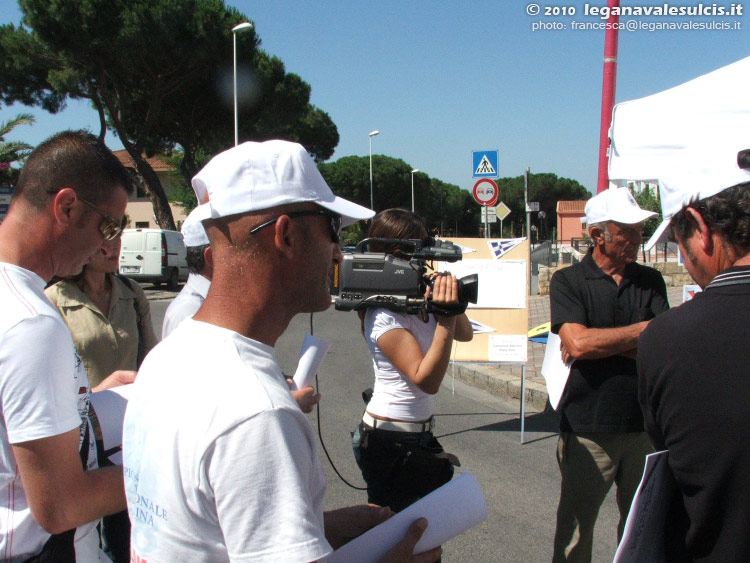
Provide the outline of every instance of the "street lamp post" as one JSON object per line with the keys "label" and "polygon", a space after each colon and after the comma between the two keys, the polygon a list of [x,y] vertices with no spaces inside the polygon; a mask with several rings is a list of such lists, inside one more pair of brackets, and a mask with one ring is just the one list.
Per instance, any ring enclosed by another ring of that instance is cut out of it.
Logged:
{"label": "street lamp post", "polygon": [[372,210],[374,210],[373,184],[373,178],[372,155],[372,138],[380,133],[377,129],[369,133],[370,149],[370,156],[369,154],[370,162],[370,205]]}
{"label": "street lamp post", "polygon": [[415,208],[414,189],[414,174],[420,171],[418,170],[420,169],[413,169],[411,172],[411,187],[412,205],[412,209],[411,209],[413,213],[415,212]]}
{"label": "street lamp post", "polygon": [[252,29],[253,25],[247,22],[243,22],[232,28],[233,38],[233,73],[234,95],[234,134],[235,146],[238,146],[238,108],[237,85],[237,58],[236,39],[237,33],[245,30]]}

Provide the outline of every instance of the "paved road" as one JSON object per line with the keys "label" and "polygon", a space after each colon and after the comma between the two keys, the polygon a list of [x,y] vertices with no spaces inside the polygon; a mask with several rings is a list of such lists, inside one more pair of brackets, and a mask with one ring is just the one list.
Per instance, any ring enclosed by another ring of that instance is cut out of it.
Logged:
{"label": "paved road", "polygon": [[[451,379],[449,374],[436,398],[436,433],[447,450],[458,455],[462,462],[461,471],[471,471],[480,482],[489,508],[488,521],[445,544],[443,561],[480,563],[511,562],[542,562],[551,560],[559,477],[555,459],[556,422],[552,416],[536,413],[527,413],[526,444],[520,445],[518,404],[502,401]],[[368,352],[359,330],[359,323],[355,314],[330,310],[314,316],[313,333],[333,344],[320,372],[319,385],[323,398],[320,408],[320,427],[324,442],[339,472],[354,485],[363,486],[363,481],[352,456],[349,433],[360,418],[364,405],[360,397],[361,391],[372,384],[372,370]],[[614,495],[610,493],[601,511],[595,538],[594,561],[611,561],[614,554],[617,517]],[[304,333],[310,330],[310,315],[298,315],[276,345],[278,361],[286,373],[293,373]],[[326,508],[332,508],[366,502],[366,493],[348,487],[336,475],[321,448],[320,455],[328,481]],[[159,335],[164,312],[173,294],[165,291],[152,291],[148,287],[155,327]],[[314,428],[319,429],[315,412],[309,417]]]}

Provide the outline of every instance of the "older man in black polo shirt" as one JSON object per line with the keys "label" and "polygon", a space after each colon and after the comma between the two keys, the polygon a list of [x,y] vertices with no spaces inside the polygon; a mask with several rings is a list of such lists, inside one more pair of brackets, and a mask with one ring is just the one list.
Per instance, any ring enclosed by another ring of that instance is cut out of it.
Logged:
{"label": "older man in black polo shirt", "polygon": [[585,208],[592,248],[581,262],[555,273],[550,284],[551,329],[560,336],[563,361],[573,362],[568,382],[559,406],[562,415],[557,454],[562,479],[554,547],[553,561],[590,561],[594,526],[601,504],[614,481],[617,485],[617,501],[620,513],[618,540],[621,535],[633,496],[642,474],[645,455],[652,451],[638,403],[636,365],[635,360],[638,337],[652,318],[668,309],[665,282],[658,271],[635,263],[642,240],[641,228],[644,221],[655,214],[640,208],[627,188],[606,190],[590,199]]}

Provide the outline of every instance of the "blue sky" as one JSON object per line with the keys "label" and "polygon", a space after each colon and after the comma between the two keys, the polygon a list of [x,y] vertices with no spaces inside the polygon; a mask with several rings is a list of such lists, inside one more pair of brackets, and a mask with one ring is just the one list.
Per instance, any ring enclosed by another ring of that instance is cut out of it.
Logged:
{"label": "blue sky", "polygon": [[[538,1],[542,14],[528,16],[526,0],[469,1],[425,0],[257,0],[229,2],[254,22],[264,50],[283,59],[288,72],[297,73],[312,86],[311,102],[329,113],[338,128],[341,140],[332,159],[369,153],[369,131],[381,131],[373,140],[373,152],[399,158],[433,177],[470,189],[473,185],[471,151],[499,149],[499,176],[519,176],[528,166],[532,172],[550,172],[580,181],[589,191],[596,191],[604,35],[600,30],[571,30],[573,23],[604,21],[584,14],[585,6],[606,6],[606,0]],[[653,94],[750,55],[750,16],[653,16],[628,17],[643,24],[674,23],[739,23],[742,30],[644,30],[619,32],[617,102]],[[36,144],[59,129],[85,127],[98,131],[97,115],[84,103],[73,103],[57,117],[34,108],[37,124],[18,128],[9,138]],[[20,13],[14,1],[0,0],[0,21],[19,23]],[[5,121],[28,107],[0,107],[0,121]],[[563,8],[577,11],[573,16],[544,16],[545,9]],[[692,0],[667,0],[675,7],[698,5]],[[744,15],[744,2],[714,2],[706,6],[741,6]],[[532,25],[541,23],[567,29],[532,30]],[[122,147],[112,133],[107,133],[108,144],[114,149]],[[664,1],[649,1],[639,5],[664,6]]]}

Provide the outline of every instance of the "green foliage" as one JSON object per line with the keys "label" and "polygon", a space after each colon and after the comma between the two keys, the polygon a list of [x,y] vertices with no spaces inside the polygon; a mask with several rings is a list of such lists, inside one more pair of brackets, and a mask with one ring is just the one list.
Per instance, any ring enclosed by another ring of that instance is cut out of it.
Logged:
{"label": "green foliage", "polygon": [[636,201],[642,209],[656,212],[657,216],[647,220],[643,226],[643,235],[644,241],[648,240],[662,221],[661,206],[658,194],[658,190],[654,187],[647,185],[640,192],[636,192],[634,184],[629,183],[628,187],[633,194]]}
{"label": "green foliage", "polygon": [[0,124],[0,178],[5,181],[12,183],[17,175],[18,171],[10,166],[11,164],[24,161],[26,157],[33,147],[25,142],[17,141],[5,141],[5,136],[9,133],[16,127],[20,125],[31,125],[36,121],[32,114],[20,114],[6,122]]}
{"label": "green foliage", "polygon": [[[578,181],[560,177],[551,173],[540,173],[538,174],[529,174],[528,199],[533,202],[539,202],[539,209],[544,212],[544,217],[540,221],[540,213],[531,213],[531,224],[538,226],[540,239],[545,239],[551,237],[551,228],[557,224],[556,206],[558,201],[567,201],[586,200],[592,196]],[[524,204],[524,175],[513,178],[501,178],[497,181],[499,194],[499,200],[506,204],[512,211],[503,223],[504,235],[509,237],[520,236],[525,225],[526,219]],[[511,223],[515,232],[511,233],[509,230]]]}
{"label": "green foliage", "polygon": [[332,156],[339,141],[339,135],[336,126],[328,114],[315,106],[308,105],[304,114],[296,124],[293,139],[304,146],[317,162],[323,162]]}
{"label": "green foliage", "polygon": [[169,175],[173,181],[171,191],[168,197],[169,201],[180,206],[187,214],[198,205],[197,198],[190,183],[186,181],[179,168],[184,159],[184,154],[179,150],[175,150],[172,154],[162,156],[162,158],[172,169]]}
{"label": "green foliage", "polygon": [[[422,172],[414,173],[414,189],[415,211],[427,219],[429,229],[445,235],[458,233],[462,236],[474,236],[477,232],[479,206],[474,203],[470,194],[457,186],[434,179]],[[411,209],[411,171],[413,167],[402,160],[382,155],[373,155],[373,192],[374,208],[378,211],[393,207]],[[347,156],[333,162],[318,164],[321,173],[335,194],[370,208],[370,168],[369,157]],[[344,239],[357,243],[365,233],[356,231],[347,232]]]}
{"label": "green foliage", "polygon": [[48,51],[36,35],[30,33],[24,28],[9,24],[0,27],[0,100],[9,105],[17,101],[28,106],[40,106],[46,110],[55,113],[65,107],[65,94],[50,90],[48,76],[57,65],[56,57]]}
{"label": "green foliage", "polygon": [[[104,136],[105,127],[115,131],[145,179],[159,222],[173,223],[163,190],[155,173],[140,155],[149,156],[180,147],[182,156],[178,168],[187,182],[197,172],[204,154],[214,154],[231,146],[234,140],[234,112],[232,80],[233,36],[231,29],[248,18],[219,0],[21,0],[19,4],[24,14],[23,26],[0,26],[0,94],[5,104],[18,101],[56,112],[63,108],[66,97],[89,99],[99,112]],[[298,75],[286,72],[282,61],[262,51],[253,28],[236,35],[237,48],[240,140],[280,138],[302,142],[319,161],[331,157],[339,139],[337,129],[327,113],[309,104],[310,88]]]}

